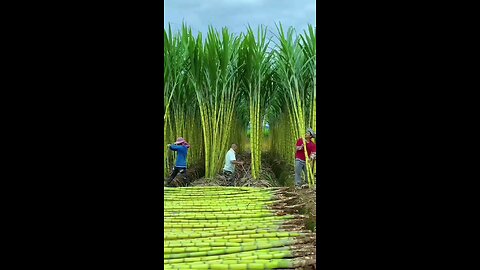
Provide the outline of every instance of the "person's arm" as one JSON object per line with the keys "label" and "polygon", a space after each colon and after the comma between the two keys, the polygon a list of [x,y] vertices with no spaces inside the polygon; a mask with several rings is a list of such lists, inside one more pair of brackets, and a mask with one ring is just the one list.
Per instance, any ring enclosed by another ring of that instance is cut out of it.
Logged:
{"label": "person's arm", "polygon": [[236,157],[234,153],[231,153],[229,156],[230,162],[233,164],[238,165],[242,165],[243,163],[244,162],[238,161],[237,162]]}
{"label": "person's arm", "polygon": [[176,151],[181,147],[174,144],[169,144],[166,146],[170,148],[169,149],[173,151]]}
{"label": "person's arm", "polygon": [[311,160],[317,159],[316,158],[316,144],[314,143],[310,144],[312,145],[310,148],[310,154],[309,156]]}
{"label": "person's arm", "polygon": [[303,150],[303,141],[300,137],[299,141],[298,139],[296,145],[296,150],[299,151]]}
{"label": "person's arm", "polygon": [[242,165],[245,163],[242,161],[232,160],[231,162],[234,164],[238,165]]}

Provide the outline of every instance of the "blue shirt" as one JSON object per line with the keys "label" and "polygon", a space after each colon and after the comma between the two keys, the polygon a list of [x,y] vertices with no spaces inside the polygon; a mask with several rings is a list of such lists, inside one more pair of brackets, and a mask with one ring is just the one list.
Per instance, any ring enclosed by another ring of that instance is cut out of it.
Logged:
{"label": "blue shirt", "polygon": [[171,145],[170,148],[171,150],[176,151],[177,151],[177,154],[176,167],[186,168],[187,166],[187,155],[188,149],[186,146],[180,145]]}

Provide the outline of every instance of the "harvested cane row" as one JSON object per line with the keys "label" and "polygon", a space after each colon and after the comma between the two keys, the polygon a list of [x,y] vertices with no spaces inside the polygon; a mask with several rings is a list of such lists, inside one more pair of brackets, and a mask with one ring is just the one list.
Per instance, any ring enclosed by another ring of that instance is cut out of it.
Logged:
{"label": "harvested cane row", "polygon": [[316,255],[315,250],[315,234],[304,229],[303,222],[304,216],[296,214],[300,205],[289,205],[296,199],[283,188],[215,187],[188,187],[184,188],[164,188],[164,269],[303,269],[315,264]]}

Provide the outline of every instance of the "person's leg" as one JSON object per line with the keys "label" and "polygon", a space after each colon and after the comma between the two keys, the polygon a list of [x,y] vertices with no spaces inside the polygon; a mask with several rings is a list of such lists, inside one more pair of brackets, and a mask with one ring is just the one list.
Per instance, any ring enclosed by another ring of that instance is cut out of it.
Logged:
{"label": "person's leg", "polygon": [[303,169],[302,168],[302,162],[299,160],[295,160],[295,184],[296,186],[300,186],[301,184],[301,174]]}
{"label": "person's leg", "polygon": [[305,179],[304,183],[308,183],[308,180],[307,167],[306,163],[303,163],[303,171]]}
{"label": "person's leg", "polygon": [[180,168],[180,169],[179,173],[182,174],[183,178],[183,184],[186,185],[188,184],[187,173],[187,169],[185,168]]}
{"label": "person's leg", "polygon": [[167,182],[167,185],[170,186],[173,181],[174,180],[176,176],[179,172],[180,171],[179,168],[175,167],[174,168],[171,175],[170,176],[170,177]]}
{"label": "person's leg", "polygon": [[230,186],[231,184],[232,172],[224,170],[223,172],[225,177],[227,181],[227,185]]}
{"label": "person's leg", "polygon": [[234,180],[235,176],[235,173],[231,173],[229,177],[230,177],[229,180],[229,185],[231,186],[235,186]]}

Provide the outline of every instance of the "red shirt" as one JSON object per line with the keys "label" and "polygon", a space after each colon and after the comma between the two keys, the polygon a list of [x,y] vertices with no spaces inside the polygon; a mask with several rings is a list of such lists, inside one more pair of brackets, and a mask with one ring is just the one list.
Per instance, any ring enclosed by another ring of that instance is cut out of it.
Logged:
{"label": "red shirt", "polygon": [[[307,142],[306,146],[308,155],[309,157],[312,153],[316,153],[316,144],[311,141],[306,140]],[[297,150],[295,156],[296,160],[297,158],[304,161],[305,161],[305,153],[303,147],[302,150]],[[303,142],[303,138],[301,138],[297,140],[296,146],[300,146],[304,144]]]}

